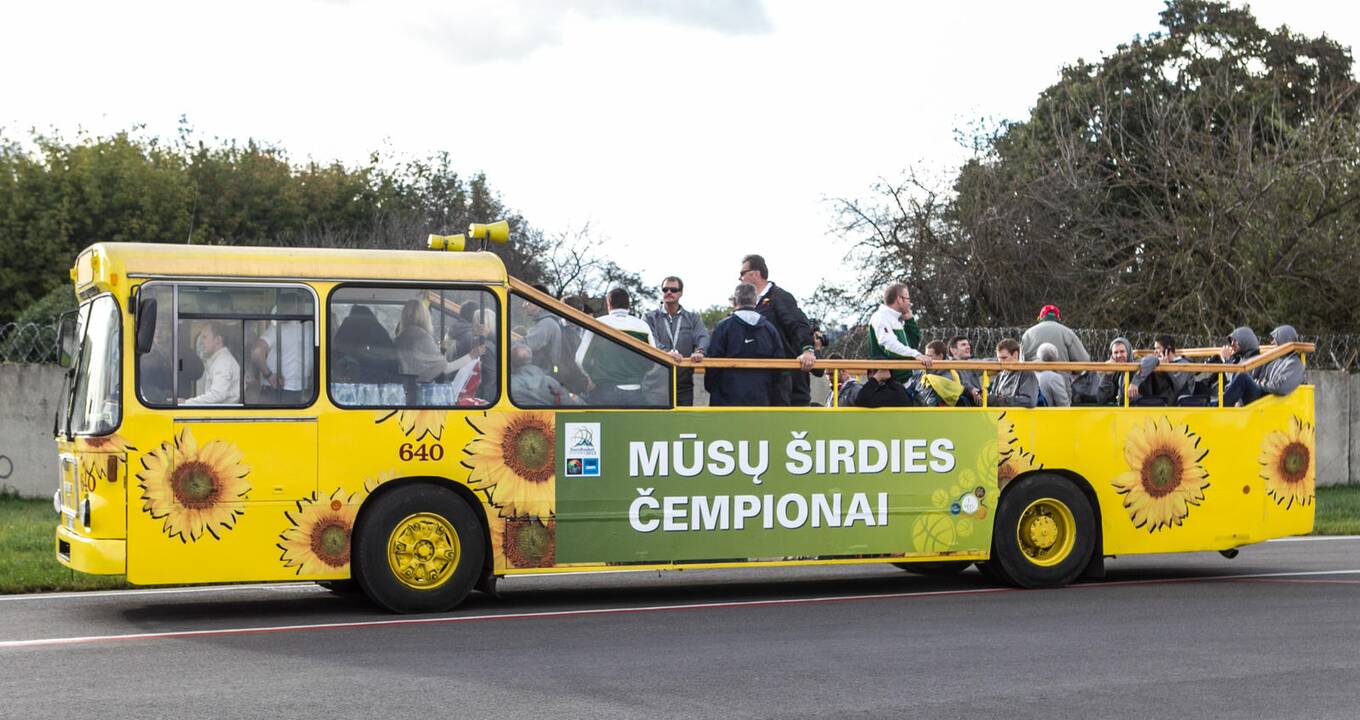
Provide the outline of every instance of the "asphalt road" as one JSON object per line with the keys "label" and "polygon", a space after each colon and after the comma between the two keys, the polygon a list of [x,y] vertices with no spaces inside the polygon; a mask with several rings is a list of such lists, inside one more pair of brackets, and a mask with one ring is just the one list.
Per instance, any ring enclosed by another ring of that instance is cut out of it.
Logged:
{"label": "asphalt road", "polygon": [[308,584],[0,597],[0,717],[199,718],[473,717],[645,718],[974,718],[1356,718],[1360,704],[1360,537],[1273,542],[1247,548],[1233,561],[1214,553],[1111,559],[1107,580],[1047,592],[993,588],[973,571],[948,579],[914,576],[886,566],[629,573],[503,580],[500,599],[475,594],[457,612],[434,616],[392,616]]}

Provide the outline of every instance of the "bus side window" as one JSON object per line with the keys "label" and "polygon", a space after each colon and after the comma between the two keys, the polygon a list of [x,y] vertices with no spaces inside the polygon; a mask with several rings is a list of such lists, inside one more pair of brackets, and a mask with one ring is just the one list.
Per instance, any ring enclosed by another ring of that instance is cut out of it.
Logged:
{"label": "bus side window", "polygon": [[520,407],[671,408],[671,367],[519,295],[511,295],[509,320],[512,330],[509,361],[511,402]]}
{"label": "bus side window", "polygon": [[286,407],[310,405],[315,396],[315,303],[311,290],[300,286],[152,284],[142,290],[143,297],[154,297],[159,305],[151,350],[138,359],[138,392],[144,403],[151,406],[189,405],[237,407],[242,406]]}
{"label": "bus side window", "polygon": [[330,369],[329,388],[332,399],[341,407],[487,407],[499,398],[498,369],[499,327],[497,298],[485,289],[345,286],[331,293],[329,311],[334,320],[327,349]]}

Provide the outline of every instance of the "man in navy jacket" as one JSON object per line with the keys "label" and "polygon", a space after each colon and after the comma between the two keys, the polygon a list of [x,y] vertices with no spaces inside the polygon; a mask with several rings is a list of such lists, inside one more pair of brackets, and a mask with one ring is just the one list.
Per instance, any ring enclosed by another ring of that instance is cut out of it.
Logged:
{"label": "man in navy jacket", "polygon": [[[784,343],[778,330],[754,309],[758,293],[752,284],[744,283],[737,286],[732,299],[734,307],[732,315],[718,323],[710,336],[707,358],[783,358]],[[774,370],[708,368],[704,374],[704,386],[710,395],[710,406],[766,406],[780,404],[779,378],[781,372]]]}

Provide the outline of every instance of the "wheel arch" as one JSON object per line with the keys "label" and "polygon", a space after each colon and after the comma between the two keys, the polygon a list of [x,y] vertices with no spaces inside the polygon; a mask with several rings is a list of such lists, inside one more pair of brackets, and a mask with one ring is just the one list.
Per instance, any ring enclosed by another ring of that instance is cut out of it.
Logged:
{"label": "wheel arch", "polygon": [[1063,468],[1045,468],[1028,471],[1016,476],[1002,489],[1001,497],[1019,481],[1025,478],[1045,475],[1057,477],[1069,482],[1080,490],[1090,506],[1093,514],[1094,526],[1094,542],[1090,561],[1082,573],[1083,577],[1104,577],[1103,564],[1104,555],[1103,536],[1103,520],[1102,509],[1093,487],[1087,479],[1079,473]]}
{"label": "wheel arch", "polygon": [[[351,536],[358,537],[368,510],[376,499],[407,488],[421,485],[438,487],[451,490],[470,507],[478,518],[484,542],[484,556],[482,560],[483,573],[494,572],[493,552],[491,547],[490,528],[485,506],[481,499],[466,485],[441,476],[407,476],[383,482],[364,498],[358,510]],[[357,553],[351,552],[352,562],[357,562]],[[353,568],[351,568],[351,577],[355,576]]]}

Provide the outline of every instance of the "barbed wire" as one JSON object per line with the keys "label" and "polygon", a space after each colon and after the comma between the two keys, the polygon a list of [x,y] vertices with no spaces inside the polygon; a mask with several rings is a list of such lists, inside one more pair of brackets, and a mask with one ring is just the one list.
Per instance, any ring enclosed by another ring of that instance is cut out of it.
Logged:
{"label": "barbed wire", "polygon": [[[0,363],[33,364],[50,364],[58,361],[57,324],[39,323],[2,323],[0,327]],[[1333,334],[1320,336],[1302,336],[1302,340],[1316,344],[1316,350],[1309,358],[1309,366],[1315,369],[1333,369],[1351,372],[1360,371],[1360,334]],[[1019,327],[934,327],[923,329],[923,339],[948,341],[955,336],[968,337],[977,356],[989,356],[997,343],[1006,338],[1019,338],[1026,329]],[[1073,328],[1095,361],[1108,358],[1108,348],[1115,338],[1124,337],[1136,348],[1152,348],[1155,333],[1150,331],[1123,331],[1112,329]],[[847,358],[867,358],[867,337],[863,325],[834,334],[829,351]],[[1205,335],[1174,335],[1181,347],[1216,347],[1223,344],[1224,338]]]}
{"label": "barbed wire", "polygon": [[46,364],[58,362],[57,325],[46,323],[2,323],[0,327],[0,363],[37,364]]}

